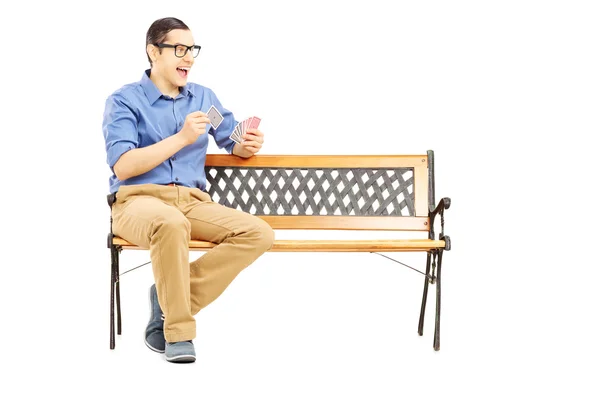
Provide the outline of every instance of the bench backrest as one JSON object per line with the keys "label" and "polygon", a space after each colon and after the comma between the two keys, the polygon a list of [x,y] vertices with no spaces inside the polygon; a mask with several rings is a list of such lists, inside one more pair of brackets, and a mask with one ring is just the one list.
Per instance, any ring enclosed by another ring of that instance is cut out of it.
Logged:
{"label": "bench backrest", "polygon": [[207,184],[206,190],[215,202],[256,215],[265,220],[275,229],[329,229],[429,231],[428,207],[433,203],[433,151],[428,151],[426,155],[394,155],[372,156],[350,155],[257,155],[247,159],[225,155],[207,155],[205,172]]}

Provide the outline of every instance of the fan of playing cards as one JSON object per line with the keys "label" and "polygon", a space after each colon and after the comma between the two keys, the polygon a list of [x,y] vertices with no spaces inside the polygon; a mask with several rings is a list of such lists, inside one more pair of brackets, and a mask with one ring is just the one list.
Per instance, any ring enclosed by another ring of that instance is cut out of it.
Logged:
{"label": "fan of playing cards", "polygon": [[[257,117],[252,117],[240,122],[239,122],[229,137],[238,144],[244,141],[243,136],[247,131],[249,129],[257,129],[260,123],[261,119]],[[215,130],[220,125],[223,120],[222,116],[213,104],[207,113],[207,115],[211,122],[210,122]]]}

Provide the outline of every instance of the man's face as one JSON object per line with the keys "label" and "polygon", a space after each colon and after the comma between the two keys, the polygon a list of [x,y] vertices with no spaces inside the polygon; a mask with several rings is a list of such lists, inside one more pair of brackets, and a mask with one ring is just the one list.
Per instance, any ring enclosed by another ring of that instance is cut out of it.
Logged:
{"label": "man's face", "polygon": [[[176,49],[172,48],[162,48],[160,53],[154,45],[154,54],[157,60],[153,62],[153,70],[157,72],[161,77],[173,85],[179,87],[184,86],[187,82],[189,72],[194,62],[193,49],[186,52],[184,57],[180,58],[176,56]],[[176,29],[169,32],[163,42],[164,44],[175,45],[191,46],[195,44],[191,31],[187,30]]]}

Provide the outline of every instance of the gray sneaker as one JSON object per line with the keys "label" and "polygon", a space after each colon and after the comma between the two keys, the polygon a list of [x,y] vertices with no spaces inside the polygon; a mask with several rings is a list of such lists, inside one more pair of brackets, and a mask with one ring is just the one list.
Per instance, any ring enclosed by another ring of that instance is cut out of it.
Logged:
{"label": "gray sneaker", "polygon": [[167,342],[165,352],[166,360],[170,362],[177,363],[190,363],[195,362],[196,356],[194,346],[191,340],[190,341],[172,342],[174,343]]}
{"label": "gray sneaker", "polygon": [[164,333],[164,317],[160,308],[155,283],[150,288],[149,292],[150,302],[150,318],[145,333],[145,345],[152,350],[159,353],[164,353],[166,344]]}

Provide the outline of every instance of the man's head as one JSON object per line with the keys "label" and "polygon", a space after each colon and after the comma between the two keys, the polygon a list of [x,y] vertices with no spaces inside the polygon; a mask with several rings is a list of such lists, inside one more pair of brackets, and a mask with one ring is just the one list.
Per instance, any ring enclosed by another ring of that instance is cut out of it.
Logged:
{"label": "man's head", "polygon": [[197,56],[201,46],[195,45],[193,37],[187,25],[180,20],[175,18],[165,18],[154,21],[148,30],[146,37],[146,48],[147,56],[152,68],[152,73],[158,75],[163,79],[175,86],[184,86],[187,82],[188,73],[194,62],[194,56]]}

